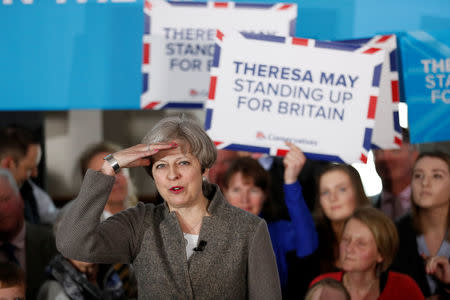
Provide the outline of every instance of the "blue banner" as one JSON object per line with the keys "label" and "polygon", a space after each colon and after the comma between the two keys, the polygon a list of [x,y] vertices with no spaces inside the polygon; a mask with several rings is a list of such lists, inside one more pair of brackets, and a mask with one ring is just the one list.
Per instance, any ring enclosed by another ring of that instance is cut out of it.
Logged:
{"label": "blue banner", "polygon": [[450,140],[450,37],[450,31],[425,32],[421,31],[405,33],[400,39],[404,86],[405,95],[408,107],[408,121],[410,129],[411,143],[424,143]]}
{"label": "blue banner", "polygon": [[[144,27],[143,0],[0,0],[0,110],[56,110],[79,109],[139,109],[140,95],[142,88],[142,39]],[[234,0],[238,2],[271,3],[280,2],[298,2],[298,15],[296,27],[296,36],[325,40],[348,39],[406,31],[419,30],[429,31],[438,28],[450,28],[450,7],[447,0],[432,0],[428,1],[416,0],[381,0],[374,2],[363,0],[305,0],[301,1],[287,0]]]}
{"label": "blue banner", "polygon": [[4,1],[0,5],[0,110],[57,110],[97,108],[104,109],[138,109],[141,90],[142,38],[144,25],[143,12],[143,0],[117,0],[111,1],[39,0],[10,0]]}

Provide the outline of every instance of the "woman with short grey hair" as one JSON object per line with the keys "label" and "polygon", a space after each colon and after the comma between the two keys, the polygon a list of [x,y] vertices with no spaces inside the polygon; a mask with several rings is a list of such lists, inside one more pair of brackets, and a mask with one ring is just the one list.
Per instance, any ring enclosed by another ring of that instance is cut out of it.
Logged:
{"label": "woman with short grey hair", "polygon": [[[69,211],[65,214],[57,232],[57,247],[64,256],[83,261],[101,263],[133,263],[136,271],[140,299],[281,299],[281,292],[276,263],[265,220],[229,205],[216,185],[207,183],[204,179],[216,158],[216,150],[214,144],[201,127],[192,120],[174,117],[161,120],[145,137],[142,143],[106,156],[101,171],[88,170],[80,192]],[[145,167],[152,178],[164,203],[159,205],[139,203],[135,208],[128,209],[100,223],[99,218],[114,183],[114,174],[122,168]]]}

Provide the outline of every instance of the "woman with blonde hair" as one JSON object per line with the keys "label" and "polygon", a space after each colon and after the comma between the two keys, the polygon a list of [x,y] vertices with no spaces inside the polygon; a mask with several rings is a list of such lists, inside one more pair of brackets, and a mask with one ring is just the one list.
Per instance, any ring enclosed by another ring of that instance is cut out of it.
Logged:
{"label": "woman with blonde hair", "polygon": [[392,220],[382,212],[374,208],[368,207],[363,207],[356,210],[352,216],[345,221],[340,245],[339,258],[342,271],[323,274],[316,278],[312,283],[313,284],[324,278],[333,278],[343,283],[350,295],[352,300],[365,299],[372,299],[385,300],[396,299],[415,300],[424,299],[424,297],[415,281],[407,275],[391,271],[387,271],[395,256],[398,246],[398,235],[395,225]]}
{"label": "woman with blonde hair", "polygon": [[431,299],[450,299],[450,266],[449,262],[450,252],[450,156],[442,152],[424,152],[419,155],[414,166],[411,184],[412,192],[411,196],[412,206],[412,212],[398,220],[397,225],[400,238],[400,248],[396,259],[393,265],[393,269],[409,275],[416,280],[425,296]]}

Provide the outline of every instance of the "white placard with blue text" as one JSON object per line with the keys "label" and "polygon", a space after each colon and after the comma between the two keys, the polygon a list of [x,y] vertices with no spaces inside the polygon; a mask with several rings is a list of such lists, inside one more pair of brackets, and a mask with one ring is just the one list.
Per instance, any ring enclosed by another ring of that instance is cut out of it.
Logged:
{"label": "white placard with blue text", "polygon": [[206,115],[205,128],[219,149],[240,150],[267,153],[273,155],[284,155],[288,149],[284,141],[291,141],[300,147],[308,157],[350,163],[359,161],[367,162],[367,154],[370,149],[375,119],[376,106],[379,89],[384,50],[375,51],[370,47],[356,47],[343,44],[306,39],[288,37],[227,33],[218,32],[213,67],[211,71],[209,97],[206,106]]}
{"label": "white placard with blue text", "polygon": [[141,109],[187,108],[202,108],[207,98],[209,79],[209,73],[214,53],[214,44],[216,29],[241,31],[251,33],[279,35],[294,35],[297,15],[297,5],[285,3],[271,4],[263,3],[217,2],[189,2],[157,0],[146,0],[144,7],[145,26],[143,41],[143,90],[141,96]]}

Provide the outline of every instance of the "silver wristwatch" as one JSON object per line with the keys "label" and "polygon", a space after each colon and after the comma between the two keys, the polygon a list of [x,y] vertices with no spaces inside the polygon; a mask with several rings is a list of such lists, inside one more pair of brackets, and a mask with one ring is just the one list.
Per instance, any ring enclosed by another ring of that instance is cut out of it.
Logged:
{"label": "silver wristwatch", "polygon": [[112,154],[107,154],[103,159],[109,163],[113,169],[116,174],[120,171],[120,167],[119,164]]}

